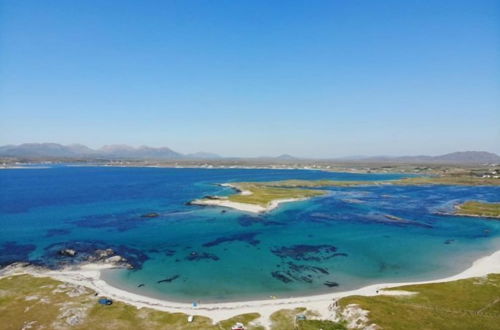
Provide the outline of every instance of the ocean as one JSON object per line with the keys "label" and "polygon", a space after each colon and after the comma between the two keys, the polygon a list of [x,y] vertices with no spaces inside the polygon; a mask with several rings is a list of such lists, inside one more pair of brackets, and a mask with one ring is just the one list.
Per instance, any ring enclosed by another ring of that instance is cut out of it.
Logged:
{"label": "ocean", "polygon": [[[455,274],[467,268],[476,259],[496,251],[500,246],[500,221],[444,215],[451,210],[454,204],[465,200],[500,201],[500,187],[482,186],[381,186],[331,187],[327,196],[285,204],[266,214],[252,214],[223,208],[186,205],[188,201],[208,195],[227,195],[234,191],[216,184],[228,182],[298,179],[365,180],[393,180],[404,176],[396,174],[355,174],[305,170],[149,168],[55,166],[46,168],[0,170],[0,265],[4,266],[14,261],[25,261],[53,268],[76,263],[97,249],[109,248],[126,258],[135,268],[103,271],[103,278],[111,285],[148,296],[177,301],[224,301],[266,298],[270,296],[286,297],[348,290],[375,283],[435,279]],[[73,247],[79,254],[75,257],[61,256],[59,250]],[[154,212],[158,217],[150,218],[142,216]]]}

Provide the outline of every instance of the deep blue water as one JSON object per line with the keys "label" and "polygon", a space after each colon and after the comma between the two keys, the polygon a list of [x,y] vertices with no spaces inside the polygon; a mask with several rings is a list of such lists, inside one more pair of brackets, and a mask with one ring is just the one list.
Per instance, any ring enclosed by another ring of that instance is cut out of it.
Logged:
{"label": "deep blue water", "polygon": [[[135,270],[115,270],[106,272],[105,277],[111,284],[147,295],[180,300],[222,300],[256,298],[272,295],[287,296],[329,291],[340,291],[382,281],[400,281],[438,278],[456,273],[466,268],[477,258],[491,253],[499,247],[500,221],[440,215],[439,211],[449,211],[454,203],[470,199],[500,201],[500,187],[414,186],[372,186],[349,188],[331,188],[329,196],[283,205],[266,215],[254,215],[220,208],[189,206],[185,202],[210,194],[229,194],[232,190],[214,184],[235,181],[260,181],[292,179],[376,180],[397,179],[400,175],[353,174],[300,170],[114,168],[98,167],[54,167],[45,169],[16,169],[0,171],[0,264],[4,265],[14,261],[29,261],[52,267],[76,260],[59,256],[57,252],[66,247],[76,248],[82,256],[99,248],[112,248],[124,256],[135,266]],[[140,217],[147,212],[156,212],[161,215],[155,219]],[[387,214],[404,220],[393,220]]]}

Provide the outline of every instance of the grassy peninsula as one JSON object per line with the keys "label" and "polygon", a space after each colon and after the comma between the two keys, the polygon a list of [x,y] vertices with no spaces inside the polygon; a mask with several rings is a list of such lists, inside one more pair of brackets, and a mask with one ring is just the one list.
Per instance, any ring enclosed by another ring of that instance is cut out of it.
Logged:
{"label": "grassy peninsula", "polygon": [[274,200],[293,199],[301,199],[314,197],[324,195],[326,191],[299,188],[277,187],[264,183],[238,183],[230,185],[240,191],[240,193],[231,195],[227,198],[231,201],[241,203],[255,204],[258,205],[265,206]]}
{"label": "grassy peninsula", "polygon": [[[446,175],[444,176],[425,176],[411,177],[395,180],[373,181],[346,181],[324,180],[291,180],[260,182],[237,182],[223,185],[233,187],[238,193],[232,194],[228,196],[208,196],[204,198],[195,200],[189,203],[197,205],[207,205],[228,207],[251,212],[263,212],[268,211],[276,207],[279,203],[306,199],[321,196],[327,194],[327,191],[318,188],[337,187],[348,187],[382,185],[464,185],[468,186],[495,185],[500,185],[500,179],[488,177],[481,177],[469,175]],[[491,209],[483,210],[491,213]]]}
{"label": "grassy peninsula", "polygon": [[456,215],[468,216],[487,217],[500,219],[500,203],[490,203],[475,201],[470,201],[460,204],[455,207],[456,211],[455,212]]}

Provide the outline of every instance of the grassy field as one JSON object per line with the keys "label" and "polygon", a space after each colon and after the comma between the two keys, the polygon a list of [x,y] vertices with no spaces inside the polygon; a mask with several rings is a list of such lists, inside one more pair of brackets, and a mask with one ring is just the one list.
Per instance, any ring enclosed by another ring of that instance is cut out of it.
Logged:
{"label": "grassy field", "polygon": [[500,179],[475,177],[476,176],[439,176],[423,177],[417,177],[405,178],[397,180],[377,181],[345,181],[323,180],[289,180],[254,183],[257,185],[273,187],[290,188],[297,188],[301,187],[308,188],[333,187],[344,187],[366,185],[386,185],[388,184],[395,185],[469,185],[473,186],[480,185],[500,185]]}
{"label": "grassy field", "polygon": [[[92,290],[67,284],[48,278],[41,278],[24,275],[0,279],[0,328],[4,330],[18,330],[31,324],[31,329],[108,329],[129,329],[210,330],[228,329],[237,322],[242,322],[246,324],[260,317],[258,313],[245,314],[226,320],[214,325],[211,319],[196,315],[192,323],[188,323],[187,319],[188,315],[180,313],[168,313],[146,308],[139,309],[133,306],[116,301],[110,306],[98,305],[98,299]],[[262,327],[254,326],[247,326],[252,330],[262,330]]]}
{"label": "grassy field", "polygon": [[500,218],[500,203],[488,203],[473,201],[469,201],[464,203],[457,206],[455,214],[459,215],[472,216],[490,217],[495,218]]}
{"label": "grassy field", "polygon": [[[27,275],[0,278],[0,328],[5,330],[26,328],[37,329],[165,329],[173,330],[182,329],[216,330],[228,329],[237,322],[246,323],[248,330],[261,330],[265,328],[251,323],[261,316],[257,313],[242,314],[215,324],[207,317],[195,316],[193,323],[187,323],[187,314],[162,312],[147,308],[139,308],[116,301],[110,306],[99,305],[93,291],[79,286],[71,285],[47,278],[40,278]],[[444,283],[405,286],[389,289],[410,291],[418,294],[405,296],[394,296],[382,295],[370,297],[354,296],[343,298],[338,302],[342,309],[351,304],[356,304],[368,312],[369,323],[374,323],[385,329],[425,329],[430,330],[473,329],[490,330],[497,329],[500,322],[500,274],[493,274],[483,278],[476,278]],[[271,315],[271,330],[346,330],[346,324],[322,320],[311,320],[317,315],[305,308],[279,310]],[[306,315],[307,321],[295,321],[298,314]]]}
{"label": "grassy field", "polygon": [[326,192],[318,190],[274,187],[265,184],[255,183],[238,183],[233,185],[243,191],[248,191],[252,193],[248,195],[236,194],[228,196],[229,200],[236,202],[261,205],[265,207],[274,200],[296,198],[309,198],[324,195]]}
{"label": "grassy field", "polygon": [[348,330],[343,324],[322,320],[311,320],[309,319],[296,321],[296,315],[302,314],[309,318],[316,316],[316,314],[303,308],[297,308],[293,309],[286,309],[280,310],[272,314],[270,318],[272,322],[271,330],[320,330],[318,329],[327,330]]}
{"label": "grassy field", "polygon": [[362,308],[369,311],[369,320],[387,330],[395,329],[420,330],[424,329],[433,330],[477,329],[486,330],[499,329],[500,321],[500,274],[494,274],[484,278],[476,278],[444,283],[429,284],[398,287],[391,290],[404,290],[419,293],[411,296],[386,296],[382,295],[371,297],[354,296],[341,299],[339,303],[344,307],[350,304],[357,304]]}

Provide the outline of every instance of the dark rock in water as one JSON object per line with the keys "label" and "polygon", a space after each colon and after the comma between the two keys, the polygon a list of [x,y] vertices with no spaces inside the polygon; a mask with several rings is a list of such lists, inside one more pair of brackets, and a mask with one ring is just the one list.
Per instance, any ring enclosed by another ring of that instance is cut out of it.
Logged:
{"label": "dark rock in water", "polygon": [[204,252],[203,253],[199,253],[192,251],[185,259],[189,261],[198,261],[206,259],[211,260],[217,261],[221,259],[217,256],[213,254]]}
{"label": "dark rock in water", "polygon": [[209,195],[207,195],[202,198],[203,199],[216,200],[220,200],[221,198],[217,196]]}
{"label": "dark rock in water", "polygon": [[146,285],[142,283],[137,286],[138,288],[143,287]]}
{"label": "dark rock in water", "polygon": [[218,238],[212,241],[203,244],[204,247],[212,247],[226,242],[239,241],[247,242],[249,244],[255,246],[261,242],[255,238],[255,236],[259,233],[255,232],[250,232],[252,233],[242,233]]}
{"label": "dark rock in water", "polygon": [[[45,252],[38,264],[54,269],[66,265],[74,265],[85,262],[106,263],[121,267],[134,268],[140,268],[145,261],[148,260],[148,256],[138,249],[131,248],[123,245],[119,245],[110,247],[107,243],[100,241],[71,241],[55,243],[50,245],[45,248]],[[74,254],[68,250],[73,250],[77,253]]]}
{"label": "dark rock in water", "polygon": [[112,228],[116,230],[121,232],[130,230],[140,226],[144,226],[144,221],[140,219],[135,215],[128,213],[121,213],[119,214],[107,214],[88,216],[79,219],[75,221],[73,220],[69,221],[71,224],[86,228]]}
{"label": "dark rock in water", "polygon": [[29,261],[29,254],[36,249],[36,246],[32,244],[19,244],[15,242],[10,241],[3,243],[0,247],[0,267],[8,265],[15,262],[24,261]]}
{"label": "dark rock in water", "polygon": [[349,255],[346,253],[335,253],[330,257],[336,257],[341,256],[346,257]]}
{"label": "dark rock in water", "polygon": [[109,248],[107,249],[99,249],[95,250],[94,255],[96,259],[96,261],[100,261],[109,257],[113,256],[115,253],[113,249]]}
{"label": "dark rock in water", "polygon": [[313,281],[312,277],[311,275],[307,275],[305,276],[301,276],[300,279],[305,282],[310,283],[314,282]]}
{"label": "dark rock in water", "polygon": [[165,256],[171,256],[175,255],[176,251],[171,249],[167,249],[166,251],[165,249]]}
{"label": "dark rock in water", "polygon": [[329,259],[339,255],[335,253],[337,250],[336,246],[324,244],[320,245],[310,245],[300,244],[302,245],[285,246],[271,249],[271,252],[281,258],[290,258],[296,260],[315,261],[319,261]]}
{"label": "dark rock in water", "polygon": [[324,282],[324,285],[328,287],[337,287],[340,285],[336,282],[331,281],[328,281]]}
{"label": "dark rock in water", "polygon": [[452,239],[449,239],[445,241],[444,244],[448,244],[447,245],[452,243],[456,240]]}
{"label": "dark rock in water", "polygon": [[65,249],[63,249],[59,251],[59,254],[63,256],[73,257],[77,255],[77,251],[73,249],[69,248]]}
{"label": "dark rock in water", "polygon": [[150,212],[152,213],[147,213],[140,216],[143,218],[152,218],[159,217],[159,214],[155,212]]}
{"label": "dark rock in water", "polygon": [[288,283],[294,281],[282,272],[280,271],[275,271],[271,273],[272,277],[278,280],[279,280],[284,283]]}
{"label": "dark rock in water", "polygon": [[220,214],[221,213],[226,213],[228,211],[226,210],[221,210]]}
{"label": "dark rock in water", "polygon": [[157,283],[169,283],[175,280],[181,276],[179,275],[174,275],[174,276],[157,281]]}
{"label": "dark rock in water", "polygon": [[290,262],[287,263],[287,264],[290,270],[296,272],[302,272],[309,271],[314,273],[325,274],[329,274],[329,271],[325,268],[320,267],[316,266],[304,265],[297,264]]}

